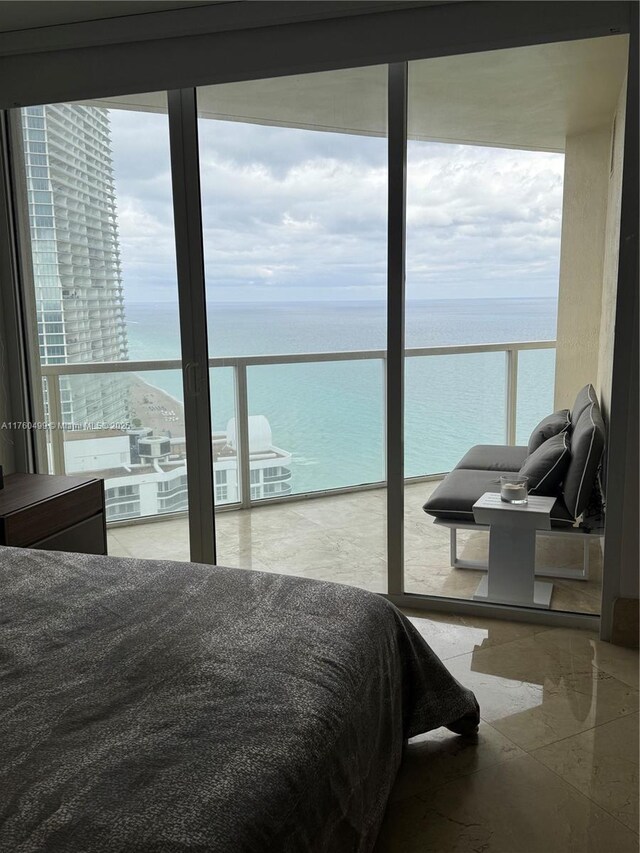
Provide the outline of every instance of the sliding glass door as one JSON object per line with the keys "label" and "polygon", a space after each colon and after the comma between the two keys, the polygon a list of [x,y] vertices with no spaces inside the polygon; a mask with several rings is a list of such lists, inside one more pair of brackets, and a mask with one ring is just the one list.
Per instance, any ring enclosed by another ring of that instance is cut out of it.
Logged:
{"label": "sliding glass door", "polygon": [[[19,114],[24,157],[23,186],[28,221],[32,277],[26,293],[37,352],[37,368],[42,377],[41,394],[41,470],[56,474],[104,477],[110,554],[189,559],[188,528],[182,516],[188,512],[185,423],[184,419],[167,106],[164,92],[117,99],[28,107]],[[136,524],[169,516],[178,517],[159,526]]]}
{"label": "sliding glass door", "polygon": [[[105,477],[111,552],[212,562],[215,519],[217,563],[353,584],[427,606],[443,598],[473,601],[487,561],[488,531],[438,520],[422,509],[471,447],[509,446],[524,459],[530,432],[543,416],[572,406],[577,391],[589,381],[599,390],[605,411],[610,395],[627,47],[625,35],[200,87],[75,104],[28,107],[20,112],[25,243],[29,245],[32,274],[25,287],[35,347],[41,418],[49,426],[38,434],[41,470]],[[556,573],[551,609],[592,614],[599,612],[602,514],[591,504],[589,522],[573,538],[539,537],[539,560]],[[482,482],[494,491],[500,470],[489,467]]]}
{"label": "sliding glass door", "polygon": [[349,583],[386,592],[386,527],[384,445],[384,361],[386,349],[386,196],[387,190],[386,67],[377,67],[207,87],[198,90],[199,135],[217,509],[236,503],[242,511],[217,513],[218,560],[223,563]]}
{"label": "sliding glass door", "polygon": [[[473,600],[487,567],[489,533],[474,526],[473,503],[485,492],[499,492],[499,473],[519,469],[528,454],[527,443],[535,424],[556,409],[570,408],[582,385],[603,383],[601,353],[606,341],[600,331],[604,288],[591,263],[603,263],[604,223],[617,218],[612,181],[615,118],[624,84],[626,38],[614,37],[429,59],[409,63],[408,110],[405,360],[405,589],[412,594]],[[602,553],[597,534],[586,540],[576,526],[565,537],[538,535],[537,564],[553,581],[552,610],[599,613]],[[509,454],[500,453],[503,445],[513,446]],[[590,551],[590,577],[585,575]],[[553,496],[563,500],[561,487]],[[597,521],[582,529],[597,529]]]}

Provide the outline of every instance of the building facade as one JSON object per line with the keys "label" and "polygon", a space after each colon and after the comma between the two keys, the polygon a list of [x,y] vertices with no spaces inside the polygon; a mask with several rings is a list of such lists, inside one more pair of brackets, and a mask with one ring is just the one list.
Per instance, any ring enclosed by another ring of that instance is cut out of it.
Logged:
{"label": "building facade", "polygon": [[[185,437],[171,438],[166,435],[154,435],[149,428],[126,431],[108,430],[97,432],[72,431],[65,442],[65,471],[70,474],[92,473],[104,479],[107,521],[120,521],[188,511],[186,456]],[[264,416],[249,416],[249,447],[250,495],[252,501],[289,495],[292,491],[292,454],[273,444],[270,425]],[[215,504],[219,506],[238,503],[241,499],[238,447],[236,443],[235,423],[232,419],[225,430],[212,435],[215,483]]]}
{"label": "building facade", "polygon": [[[23,133],[40,360],[42,364],[116,361],[127,359],[127,340],[117,222],[109,112],[102,108],[69,104],[28,107],[23,110]],[[123,390],[122,377],[93,375],[62,379],[61,385],[63,422],[86,426],[98,422],[109,424],[128,422],[127,394]]]}

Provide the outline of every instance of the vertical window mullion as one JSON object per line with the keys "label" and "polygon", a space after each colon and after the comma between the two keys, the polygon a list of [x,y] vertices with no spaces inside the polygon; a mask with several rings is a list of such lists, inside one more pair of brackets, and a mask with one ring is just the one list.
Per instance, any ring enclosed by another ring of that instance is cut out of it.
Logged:
{"label": "vertical window mullion", "polygon": [[387,315],[386,405],[387,544],[388,556],[388,595],[401,595],[404,590],[404,324],[405,284],[407,136],[408,66],[406,62],[389,64],[388,89],[388,224]]}
{"label": "vertical window mullion", "polygon": [[216,562],[212,435],[208,366],[208,346],[198,140],[196,97],[195,88],[168,91],[168,111],[170,136],[172,183],[184,393],[185,428],[186,432],[190,547],[192,561],[211,563]]}
{"label": "vertical window mullion", "polygon": [[[7,338],[7,353],[11,353],[13,370],[9,371],[10,397],[12,420],[31,422],[44,421],[45,412],[37,330],[37,313],[35,301],[26,172],[24,168],[24,147],[22,118],[19,110],[9,110],[0,115],[0,128],[2,152],[0,159],[1,178],[7,203],[3,206],[6,217],[0,216],[6,241],[7,281],[11,281],[11,287],[5,290],[6,303],[2,307],[12,319],[5,327]],[[18,430],[14,434],[16,470],[44,473],[49,473],[45,430]]]}

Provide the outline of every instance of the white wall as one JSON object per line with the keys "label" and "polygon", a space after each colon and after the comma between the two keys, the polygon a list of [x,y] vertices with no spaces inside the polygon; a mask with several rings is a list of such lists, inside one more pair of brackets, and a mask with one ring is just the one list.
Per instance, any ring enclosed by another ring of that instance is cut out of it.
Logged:
{"label": "white wall", "polygon": [[[617,105],[610,148],[607,211],[604,242],[597,381],[596,386],[605,420],[608,425],[610,411],[618,278],[621,203],[624,150],[626,83],[621,89]],[[628,461],[624,483],[611,484],[606,487],[620,489],[624,492],[623,535],[620,556],[620,596],[626,598],[639,598],[638,549],[638,497],[637,474],[638,470],[637,415],[637,401],[638,389],[637,382],[631,386],[636,396],[636,404],[628,406],[629,434],[637,438],[631,442],[632,454]],[[635,323],[636,349],[638,329]],[[637,319],[638,308],[636,303],[635,314]]]}
{"label": "white wall", "polygon": [[622,88],[618,100],[612,133],[613,137],[610,149],[610,171],[608,183],[608,201],[604,243],[603,278],[601,302],[600,337],[597,382],[597,389],[601,403],[604,417],[607,423],[610,406],[617,283],[619,246],[625,118],[626,83]]}
{"label": "white wall", "polygon": [[555,408],[571,408],[578,390],[587,383],[597,384],[598,373],[604,253],[608,203],[611,126],[607,125],[566,138],[558,313],[555,390]]}

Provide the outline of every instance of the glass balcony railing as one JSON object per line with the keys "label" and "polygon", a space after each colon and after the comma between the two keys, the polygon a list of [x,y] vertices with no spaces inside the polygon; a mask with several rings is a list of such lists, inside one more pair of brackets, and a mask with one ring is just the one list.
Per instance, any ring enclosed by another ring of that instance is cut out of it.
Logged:
{"label": "glass balcony railing", "polygon": [[[316,493],[336,493],[364,487],[385,485],[385,350],[360,351],[210,358],[209,363],[212,415],[215,502],[218,507],[232,508]],[[91,473],[104,478],[108,521],[181,513],[188,511],[186,434],[182,398],[182,366],[180,360],[161,360],[47,365],[42,367],[47,426],[47,445],[50,473]],[[438,476],[451,469],[473,443],[524,443],[536,422],[553,409],[555,341],[534,341],[406,349],[405,367],[405,475],[408,480]],[[114,421],[93,422],[91,412],[114,412]]]}
{"label": "glass balcony railing", "polygon": [[504,444],[507,439],[507,409],[506,388],[507,372],[504,353],[497,351],[474,352],[476,351],[425,357],[419,355],[406,358],[405,365],[405,476],[413,477],[446,472],[453,468],[472,444]]}
{"label": "glass balcony railing", "polygon": [[515,355],[518,361],[517,368],[517,382],[516,425],[515,444],[527,444],[530,433],[538,422],[552,411],[554,407],[555,367],[555,347],[542,350],[522,350]]}

